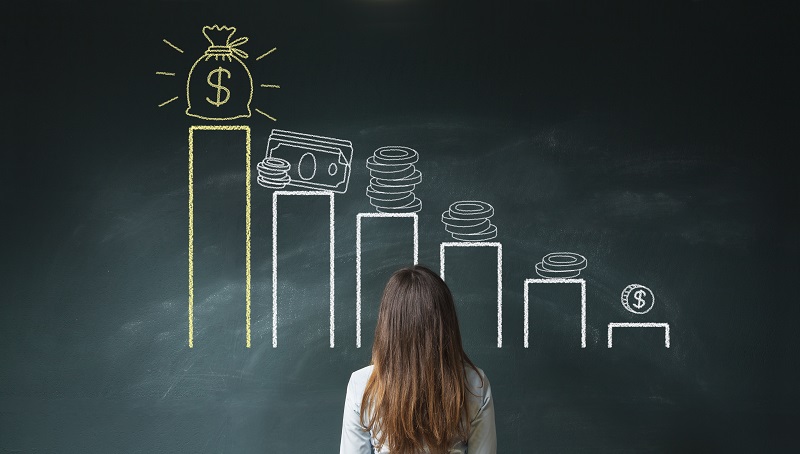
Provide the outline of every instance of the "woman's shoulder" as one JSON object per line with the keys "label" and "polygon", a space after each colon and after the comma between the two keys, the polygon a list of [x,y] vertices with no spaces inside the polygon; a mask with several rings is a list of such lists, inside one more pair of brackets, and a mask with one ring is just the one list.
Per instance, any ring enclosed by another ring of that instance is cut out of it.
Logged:
{"label": "woman's shoulder", "polygon": [[483,370],[477,367],[474,368],[468,365],[466,367],[466,379],[468,388],[467,399],[467,413],[470,417],[470,421],[474,420],[487,405],[491,401],[492,397],[489,381]]}
{"label": "woman's shoulder", "polygon": [[465,368],[466,372],[466,376],[468,385],[471,389],[480,391],[484,389],[488,389],[489,385],[489,381],[484,371],[480,368],[476,366],[475,368],[468,365]]}
{"label": "woman's shoulder", "polygon": [[374,366],[370,365],[352,372],[349,383],[349,387],[354,390],[363,390],[366,386],[368,380],[372,373]]}
{"label": "woman's shoulder", "polygon": [[355,371],[351,375],[351,380],[355,380],[362,381],[366,382],[370,376],[374,367],[372,364],[368,366],[364,367]]}
{"label": "woman's shoulder", "polygon": [[[468,365],[466,365],[465,370],[467,385],[473,395],[483,398],[490,392],[489,381],[484,371],[477,366],[474,368]],[[352,372],[349,383],[349,387],[351,391],[356,393],[363,392],[374,368],[373,364]]]}
{"label": "woman's shoulder", "polygon": [[[474,390],[479,390],[488,388],[489,381],[484,371],[480,368],[476,366],[475,368],[467,365],[465,369],[468,386]],[[352,372],[350,381],[352,385],[360,385],[364,386],[369,379],[375,366],[370,365]]]}

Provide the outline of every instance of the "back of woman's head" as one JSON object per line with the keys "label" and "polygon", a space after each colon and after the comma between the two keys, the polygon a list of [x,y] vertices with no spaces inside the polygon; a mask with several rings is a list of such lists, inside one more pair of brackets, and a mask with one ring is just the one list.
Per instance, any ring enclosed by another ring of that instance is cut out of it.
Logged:
{"label": "back of woman's head", "polygon": [[426,446],[432,453],[446,452],[453,443],[467,438],[467,428],[463,416],[465,412],[467,387],[464,366],[475,367],[464,352],[453,298],[449,289],[440,277],[424,266],[401,269],[393,274],[385,287],[380,306],[372,354],[374,367],[362,400],[362,423],[369,429],[378,433],[378,444],[387,446],[392,453],[421,452]]}

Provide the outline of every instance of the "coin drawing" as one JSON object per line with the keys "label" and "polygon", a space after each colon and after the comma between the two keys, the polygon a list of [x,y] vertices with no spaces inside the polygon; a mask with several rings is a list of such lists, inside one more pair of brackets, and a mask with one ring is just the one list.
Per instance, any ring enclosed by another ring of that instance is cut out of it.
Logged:
{"label": "coin drawing", "polygon": [[416,185],[421,183],[422,175],[415,165],[419,158],[417,151],[408,147],[398,146],[386,146],[377,149],[367,160],[366,165],[371,177],[366,193],[370,200],[370,204],[380,213],[412,213],[420,211],[422,207],[421,200],[417,198],[414,192]]}
{"label": "coin drawing", "polygon": [[635,314],[644,314],[648,312],[653,308],[655,299],[652,290],[645,286],[638,284],[630,284],[621,292],[621,302],[625,309]]}
{"label": "coin drawing", "polygon": [[537,263],[535,266],[536,273],[543,278],[561,279],[578,277],[582,270],[586,268],[588,263],[585,257],[579,254],[571,252],[554,252],[544,256],[541,262]]}
{"label": "coin drawing", "polygon": [[491,223],[490,219],[494,214],[494,210],[493,206],[483,201],[471,200],[453,202],[446,211],[441,214],[441,221],[445,225],[445,229],[456,240],[468,242],[479,242],[491,240],[497,237],[497,227]]}

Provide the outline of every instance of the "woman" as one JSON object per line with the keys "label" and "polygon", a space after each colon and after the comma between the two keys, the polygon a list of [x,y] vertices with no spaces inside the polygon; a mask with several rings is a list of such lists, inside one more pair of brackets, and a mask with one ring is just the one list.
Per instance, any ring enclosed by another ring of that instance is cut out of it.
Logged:
{"label": "woman", "polygon": [[453,298],[444,281],[432,271],[421,265],[395,271],[386,285],[381,301],[372,353],[372,365],[354,372],[349,381],[345,403],[340,450],[342,454],[398,453],[467,453],[472,454],[497,453],[493,402],[488,379],[469,359],[463,349]]}

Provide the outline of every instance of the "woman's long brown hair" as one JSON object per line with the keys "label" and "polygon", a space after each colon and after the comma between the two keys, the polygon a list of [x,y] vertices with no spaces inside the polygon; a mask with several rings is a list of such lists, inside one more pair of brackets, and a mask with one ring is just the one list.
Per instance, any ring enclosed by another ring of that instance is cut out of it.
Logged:
{"label": "woman's long brown hair", "polygon": [[373,371],[367,383],[362,400],[361,424],[377,435],[378,446],[387,446],[392,453],[419,453],[426,447],[433,453],[447,453],[454,443],[468,438],[468,422],[466,418],[466,398],[467,388],[465,366],[478,370],[464,352],[452,294],[442,279],[432,271],[421,265],[396,271],[389,279],[382,296],[372,353]]}

